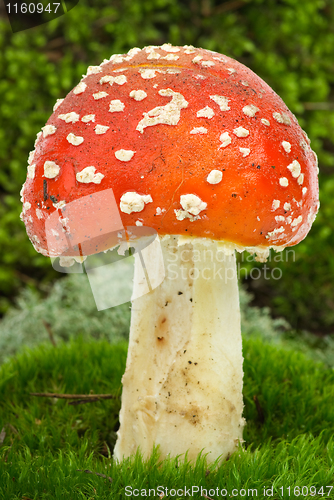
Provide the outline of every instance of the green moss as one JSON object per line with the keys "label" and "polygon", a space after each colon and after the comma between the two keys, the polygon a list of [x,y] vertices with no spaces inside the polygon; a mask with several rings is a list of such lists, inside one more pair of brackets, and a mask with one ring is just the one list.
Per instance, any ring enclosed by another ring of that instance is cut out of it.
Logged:
{"label": "green moss", "polygon": [[[245,445],[217,469],[207,466],[200,456],[196,464],[178,463],[174,460],[159,462],[157,451],[146,463],[138,455],[120,465],[114,464],[111,455],[118,423],[118,413],[120,405],[121,377],[125,367],[127,343],[112,345],[105,341],[84,342],[81,338],[55,347],[45,345],[22,353],[1,367],[0,374],[0,489],[0,498],[21,500],[23,496],[33,499],[126,498],[125,487],[140,488],[156,488],[160,485],[167,489],[200,486],[207,489],[226,488],[230,494],[233,489],[258,489],[257,498],[264,498],[262,489],[274,487],[274,498],[297,498],[298,490],[293,491],[294,487],[315,487],[317,492],[333,484],[334,472],[334,415],[332,409],[334,394],[334,372],[308,360],[303,355],[250,340],[244,342],[244,393],[246,425],[244,436]],[[72,406],[66,400],[31,397],[30,392],[90,393],[113,393],[116,399]],[[312,498],[332,498],[318,493]]]}

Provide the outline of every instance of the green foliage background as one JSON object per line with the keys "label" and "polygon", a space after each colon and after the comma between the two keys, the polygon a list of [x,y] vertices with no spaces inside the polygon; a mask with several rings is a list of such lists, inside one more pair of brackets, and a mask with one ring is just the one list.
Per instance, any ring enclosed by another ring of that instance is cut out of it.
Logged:
{"label": "green foliage background", "polygon": [[[25,350],[0,367],[0,498],[6,500],[80,500],[123,500],[127,498],[158,499],[147,491],[163,484],[170,492],[164,499],[203,498],[246,498],[292,500],[310,499],[321,500],[333,498],[334,457],[334,414],[332,410],[334,394],[334,371],[307,359],[298,352],[267,344],[259,339],[244,339],[244,416],[247,422],[244,432],[245,443],[225,462],[208,465],[199,454],[195,464],[182,459],[159,460],[159,454],[157,450],[144,462],[138,453],[118,464],[111,457],[115,441],[120,403],[121,376],[124,372],[127,346],[125,342],[113,345],[105,340],[87,340],[79,336],[69,342],[57,344],[56,348],[49,343]],[[64,394],[113,394],[115,398],[87,404],[74,404],[63,399],[32,397],[30,393],[53,392]],[[175,495],[169,490],[189,488],[197,484],[206,489],[226,488],[228,493],[212,494]],[[125,486],[146,490],[147,494],[127,496]],[[236,497],[232,490],[240,490]],[[171,429],[170,440],[175,435]],[[272,486],[273,493],[267,493]]]}
{"label": "green foliage background", "polygon": [[321,206],[320,212],[308,237],[295,248],[296,256],[294,261],[268,263],[272,267],[280,267],[284,273],[281,280],[259,280],[249,283],[259,303],[271,306],[275,314],[282,314],[295,328],[308,328],[321,333],[334,331],[334,202],[334,102],[334,3],[330,0],[182,0],[80,0],[79,4],[67,14],[49,23],[13,35],[5,14],[0,18],[0,242],[0,311],[4,311],[23,284],[38,288],[40,284],[61,277],[50,267],[50,260],[36,253],[26,235],[23,223],[19,219],[20,210],[19,192],[26,175],[26,159],[33,146],[36,134],[46,122],[57,98],[64,97],[78,82],[88,66],[97,64],[114,53],[122,53],[134,46],[157,45],[167,42],[177,45],[189,44],[224,53],[247,65],[264,79],[283,99],[297,117],[311,139],[313,148],[318,154],[320,166]]}

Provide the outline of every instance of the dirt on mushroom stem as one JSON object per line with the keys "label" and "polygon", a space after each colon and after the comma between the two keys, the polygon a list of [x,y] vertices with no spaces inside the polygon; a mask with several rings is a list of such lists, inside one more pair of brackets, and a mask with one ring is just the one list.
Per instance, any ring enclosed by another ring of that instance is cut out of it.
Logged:
{"label": "dirt on mushroom stem", "polygon": [[[125,373],[122,380],[123,386],[120,425],[114,455],[117,460],[131,455],[139,448],[145,457],[150,455],[153,445],[159,445],[160,457],[182,455],[188,450],[188,458],[194,461],[202,448],[208,455],[208,462],[215,461],[219,456],[223,459],[233,452],[242,440],[243,420],[242,381],[243,374],[238,289],[234,254],[222,247],[218,250],[216,242],[202,239],[181,240],[178,236],[166,236],[161,240],[166,275],[162,284],[154,290],[133,301],[128,355]],[[146,285],[140,261],[137,257],[133,292],[140,294],[140,288]],[[143,253],[144,259],[150,262],[150,273],[159,272],[159,263],[155,252],[148,247]]]}

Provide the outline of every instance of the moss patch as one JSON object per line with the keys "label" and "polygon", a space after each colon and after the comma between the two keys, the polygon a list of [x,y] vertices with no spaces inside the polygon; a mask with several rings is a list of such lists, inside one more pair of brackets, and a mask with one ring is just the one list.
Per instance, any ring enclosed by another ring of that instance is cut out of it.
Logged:
{"label": "moss patch", "polygon": [[[249,497],[268,498],[263,489],[274,487],[274,499],[305,497],[307,487],[311,498],[330,498],[333,493],[327,486],[333,485],[334,471],[334,415],[333,411],[334,389],[334,372],[305,358],[302,354],[267,345],[258,340],[245,340],[244,345],[244,391],[246,426],[244,436],[246,445],[218,468],[206,466],[204,457],[199,457],[196,464],[183,463],[173,460],[160,463],[157,451],[146,463],[139,455],[116,466],[111,457],[120,406],[121,378],[125,368],[127,343],[111,345],[106,341],[84,341],[80,338],[56,347],[42,345],[32,350],[26,350],[2,366],[0,376],[0,498],[21,499],[62,499],[125,499],[136,487],[141,498],[158,498],[163,491],[167,498],[182,498],[181,488],[204,487],[203,494],[218,499],[222,491],[243,490],[236,498]],[[114,394],[117,398],[91,403],[70,405],[67,400],[31,397],[29,392],[49,392],[77,394],[102,393]],[[159,485],[164,488],[180,490],[178,495],[157,489]],[[194,489],[194,498],[200,498],[201,492]]]}

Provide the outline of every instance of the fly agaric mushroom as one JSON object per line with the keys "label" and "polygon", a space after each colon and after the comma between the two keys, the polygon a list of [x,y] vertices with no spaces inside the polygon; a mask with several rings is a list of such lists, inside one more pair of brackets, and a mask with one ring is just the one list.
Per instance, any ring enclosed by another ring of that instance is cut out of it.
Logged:
{"label": "fly agaric mushroom", "polygon": [[[119,432],[113,456],[119,460],[132,454],[139,448],[145,457],[149,455],[154,444],[159,445],[161,456],[185,454],[193,460],[202,449],[210,461],[230,455],[242,440],[243,420],[242,381],[242,351],[235,251],[248,250],[264,262],[271,248],[278,251],[300,242],[308,233],[318,209],[317,161],[306,135],[279,96],[260,78],[245,66],[230,58],[208,50],[166,45],[132,49],[125,55],[114,55],[99,66],[91,66],[79,84],[63,99],[57,101],[53,113],[37,139],[34,152],[30,153],[27,179],[22,190],[24,223],[35,250],[50,256],[44,222],[59,207],[85,196],[112,188],[124,226],[149,226],[159,233],[167,277],[155,290],[133,301],[128,356],[124,377]],[[142,270],[137,258],[135,265],[134,291],[142,286]],[[155,256],[152,251],[148,257],[154,270]]]}

